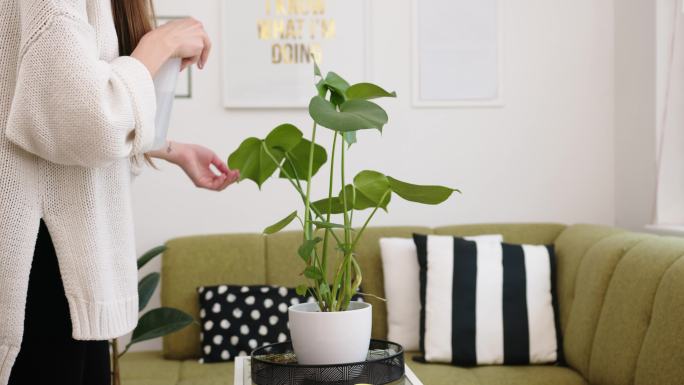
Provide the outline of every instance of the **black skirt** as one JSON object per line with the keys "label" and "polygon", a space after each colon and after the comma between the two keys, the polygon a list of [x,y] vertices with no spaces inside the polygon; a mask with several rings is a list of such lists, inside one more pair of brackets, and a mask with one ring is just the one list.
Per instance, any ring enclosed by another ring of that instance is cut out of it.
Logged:
{"label": "black skirt", "polygon": [[23,342],[9,380],[9,385],[35,385],[44,384],[67,385],[110,385],[110,360],[109,345],[107,341],[78,341],[71,338],[72,328],[67,300],[61,278],[56,255],[47,227],[41,219],[30,275],[25,317]]}

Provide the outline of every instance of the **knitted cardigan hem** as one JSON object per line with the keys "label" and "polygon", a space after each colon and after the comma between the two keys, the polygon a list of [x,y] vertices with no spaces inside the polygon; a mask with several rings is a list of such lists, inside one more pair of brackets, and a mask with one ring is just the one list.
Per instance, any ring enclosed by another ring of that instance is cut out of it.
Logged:
{"label": "knitted cardigan hem", "polygon": [[9,382],[11,370],[19,352],[19,347],[10,345],[0,345],[0,384],[5,384]]}
{"label": "knitted cardigan hem", "polygon": [[122,336],[129,333],[137,326],[139,310],[139,304],[137,295],[123,300],[110,302],[104,302],[98,303],[85,301],[77,297],[67,294],[72,324],[72,335],[75,340],[108,340]]}

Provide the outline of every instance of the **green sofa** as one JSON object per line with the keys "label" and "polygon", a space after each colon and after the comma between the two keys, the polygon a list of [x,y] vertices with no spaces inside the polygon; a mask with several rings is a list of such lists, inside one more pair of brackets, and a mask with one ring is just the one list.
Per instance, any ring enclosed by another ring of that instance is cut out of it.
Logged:
{"label": "green sofa", "polygon": [[[382,237],[410,237],[413,232],[458,235],[462,236],[489,233],[502,233],[506,241],[516,243],[555,244],[558,259],[558,286],[561,322],[567,366],[509,366],[466,368],[412,362],[411,357],[416,353],[408,353],[407,362],[425,385],[490,384],[515,385],[684,385],[684,239],[633,233],[613,228],[589,225],[529,224],[493,224],[489,225],[462,225],[436,228],[406,227],[368,229],[358,249],[359,260],[365,272],[364,291],[383,297],[383,281],[378,241]],[[301,267],[296,251],[301,238],[300,232],[286,232],[273,235],[239,234],[189,237],[171,240],[163,257],[161,297],[163,305],[179,308],[191,314],[198,314],[196,287],[220,283],[296,285]],[[185,330],[165,337],[162,352],[137,352],[127,354],[122,363],[123,385],[228,385],[233,383],[233,363],[200,365],[199,327],[194,325]],[[374,338],[385,338],[387,331],[385,304],[370,299],[374,307]]]}

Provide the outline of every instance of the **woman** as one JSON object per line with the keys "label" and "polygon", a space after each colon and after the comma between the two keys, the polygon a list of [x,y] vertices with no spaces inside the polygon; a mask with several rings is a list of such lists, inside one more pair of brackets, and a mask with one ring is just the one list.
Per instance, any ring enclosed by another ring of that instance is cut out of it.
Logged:
{"label": "woman", "polygon": [[109,383],[109,352],[106,340],[129,333],[136,326],[138,315],[137,281],[130,195],[131,164],[140,164],[143,159],[157,158],[179,165],[198,187],[221,191],[238,178],[211,150],[195,145],[169,142],[162,150],[150,151],[154,136],[155,99],[152,78],[164,62],[172,57],[182,57],[184,66],[193,65],[204,68],[212,46],[200,22],[190,19],[175,21],[152,31],[150,8],[144,0],[0,0],[0,385],[19,384],[99,385]]}

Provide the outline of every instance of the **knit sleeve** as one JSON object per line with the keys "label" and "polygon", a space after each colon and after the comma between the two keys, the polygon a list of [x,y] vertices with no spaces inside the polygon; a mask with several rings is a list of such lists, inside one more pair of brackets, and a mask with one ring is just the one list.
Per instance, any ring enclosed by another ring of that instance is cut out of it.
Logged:
{"label": "knit sleeve", "polygon": [[151,149],[154,139],[154,120],[156,105],[153,81],[147,68],[135,58],[123,56],[108,62],[100,59],[94,28],[82,17],[69,12],[56,13],[45,20],[38,32],[32,32],[30,38],[24,39],[18,66],[16,84],[5,134],[9,140],[27,151],[58,164],[92,167],[103,167],[119,159],[138,155]]}

